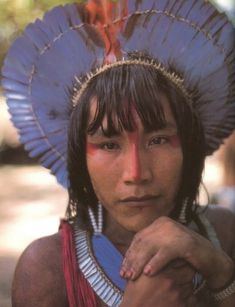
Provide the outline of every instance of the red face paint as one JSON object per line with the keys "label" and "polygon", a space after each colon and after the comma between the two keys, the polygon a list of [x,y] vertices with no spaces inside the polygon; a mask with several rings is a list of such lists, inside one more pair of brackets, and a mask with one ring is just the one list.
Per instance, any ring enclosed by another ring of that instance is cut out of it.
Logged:
{"label": "red face paint", "polygon": [[139,146],[139,136],[137,132],[133,132],[131,133],[127,133],[127,136],[129,141],[131,154],[130,157],[130,162],[132,166],[132,170],[133,174],[132,173],[133,179],[137,180],[140,178],[141,174],[141,170],[139,158],[139,152],[138,154]]}
{"label": "red face paint", "polygon": [[86,151],[88,155],[93,155],[97,152],[98,148],[98,146],[94,144],[88,143],[87,143],[86,147]]}

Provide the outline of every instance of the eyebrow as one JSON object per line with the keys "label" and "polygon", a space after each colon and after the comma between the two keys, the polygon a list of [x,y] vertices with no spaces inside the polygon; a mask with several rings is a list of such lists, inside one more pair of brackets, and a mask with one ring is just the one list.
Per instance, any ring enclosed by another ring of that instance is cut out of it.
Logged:
{"label": "eyebrow", "polygon": [[[93,132],[87,131],[87,135],[93,137],[116,137],[121,135],[122,134],[122,130],[113,130],[112,132],[105,129],[100,126],[97,130]],[[166,123],[163,127],[157,128],[145,129],[144,131],[145,133],[160,132],[177,132],[178,130],[176,124],[172,122],[166,122]]]}

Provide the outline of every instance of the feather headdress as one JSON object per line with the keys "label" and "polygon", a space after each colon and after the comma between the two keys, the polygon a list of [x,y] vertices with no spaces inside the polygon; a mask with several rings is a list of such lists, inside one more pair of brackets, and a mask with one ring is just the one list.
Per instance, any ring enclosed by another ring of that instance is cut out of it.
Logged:
{"label": "feather headdress", "polygon": [[196,97],[193,107],[200,117],[205,133],[208,155],[217,149],[224,138],[230,134],[235,126],[235,52],[234,48],[235,32],[233,27],[224,14],[220,14],[208,1],[200,0],[135,0],[105,1],[93,0],[84,5],[71,4],[57,7],[46,13],[43,20],[37,20],[26,28],[22,36],[15,41],[10,49],[5,61],[2,73],[3,77],[2,83],[13,122],[20,132],[20,139],[32,157],[38,157],[42,165],[50,169],[62,185],[67,186],[66,158],[67,154],[67,130],[69,118],[73,108],[71,93],[75,79],[85,75],[97,68],[99,73],[105,65],[113,65],[127,59],[127,54],[134,51],[147,52],[162,65],[158,66],[168,73],[169,67],[174,67],[182,78],[182,86],[185,90],[194,88]]}

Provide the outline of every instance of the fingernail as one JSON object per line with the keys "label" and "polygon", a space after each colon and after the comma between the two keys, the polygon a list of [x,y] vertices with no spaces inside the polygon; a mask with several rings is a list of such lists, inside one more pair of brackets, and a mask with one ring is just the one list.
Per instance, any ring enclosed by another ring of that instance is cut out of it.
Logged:
{"label": "fingernail", "polygon": [[126,276],[129,280],[132,276],[132,274],[133,274],[131,270],[128,270],[126,273]]}
{"label": "fingernail", "polygon": [[127,278],[127,272],[128,270],[124,267],[122,267],[120,271],[122,272],[122,276],[123,278]]}
{"label": "fingernail", "polygon": [[121,269],[120,272],[120,276],[124,278],[125,272],[125,271]]}
{"label": "fingernail", "polygon": [[152,266],[148,265],[144,268],[144,274],[149,275],[151,274],[151,267]]}

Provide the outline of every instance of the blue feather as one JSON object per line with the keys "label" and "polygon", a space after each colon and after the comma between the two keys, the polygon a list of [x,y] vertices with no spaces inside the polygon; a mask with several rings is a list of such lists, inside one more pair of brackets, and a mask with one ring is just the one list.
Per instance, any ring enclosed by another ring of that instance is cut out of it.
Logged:
{"label": "blue feather", "polygon": [[[11,60],[8,58],[7,58],[4,63],[4,65],[2,71],[2,76],[7,78],[8,79],[12,80],[17,81],[20,83],[25,84],[28,82],[29,74],[24,71],[18,70],[16,70],[13,64],[11,68],[10,66]],[[1,80],[4,81],[4,80],[5,79]]]}
{"label": "blue feather", "polygon": [[65,161],[64,160],[62,164],[61,162],[61,165],[55,172],[51,171],[52,174],[56,176],[57,180],[60,184],[66,188],[68,187],[68,181],[67,170],[65,165]]}
{"label": "blue feather", "polygon": [[23,133],[22,131],[21,136],[21,142],[25,144],[25,143],[29,144],[28,143],[35,140],[40,141],[40,140],[43,136],[42,133],[41,133],[37,130],[35,130],[31,129],[31,131],[26,133],[25,132]]}
{"label": "blue feather", "polygon": [[27,141],[27,144],[25,144],[25,149],[30,152],[31,157],[35,157],[42,154],[43,153],[50,149],[50,147],[46,142],[42,144],[41,144],[40,140],[36,140],[32,141]]}
{"label": "blue feather", "polygon": [[57,174],[55,173],[59,172],[60,169],[63,168],[63,167],[65,163],[65,161],[61,158],[57,160],[51,167],[51,169],[52,173]]}
{"label": "blue feather", "polygon": [[21,114],[17,115],[19,114],[14,115],[16,114],[12,114],[12,118],[15,123],[17,124],[19,122],[26,122],[33,121],[35,120],[33,116],[29,114],[23,115]]}
{"label": "blue feather", "polygon": [[49,168],[50,168],[53,163],[57,160],[57,156],[56,158],[54,155],[53,156],[51,152],[48,152],[42,156],[39,160],[39,161],[44,167]]}
{"label": "blue feather", "polygon": [[61,6],[57,6],[59,7],[55,7],[53,10],[46,13],[43,20],[48,25],[55,35],[56,36],[57,36],[68,29],[70,25],[69,24],[65,16],[63,7]]}
{"label": "blue feather", "polygon": [[20,107],[12,109],[11,108],[11,113],[14,118],[18,117],[20,116],[19,120],[21,120],[22,116],[24,116],[23,119],[24,121],[25,119],[26,115],[28,120],[29,116],[28,118],[29,115],[31,119],[32,118],[31,113],[30,111],[32,111],[28,108],[18,108]]}
{"label": "blue feather", "polygon": [[77,6],[76,4],[72,5],[68,4],[64,6],[64,8],[66,12],[66,14],[70,24],[73,25],[78,25],[83,23],[80,17],[80,16],[77,12]]}
{"label": "blue feather", "polygon": [[23,109],[26,109],[31,110],[31,105],[29,105],[29,103],[25,100],[21,100],[9,99],[7,105],[8,103],[8,107],[12,112],[14,109],[18,109],[19,107]]}
{"label": "blue feather", "polygon": [[12,91],[17,92],[21,94],[23,94],[27,96],[28,92],[28,89],[26,85],[12,80],[7,79],[3,79],[2,81],[2,85],[4,88],[6,92],[6,90],[8,91]]}
{"label": "blue feather", "polygon": [[36,50],[37,49],[40,53],[50,42],[44,32],[42,32],[40,28],[36,25],[38,24],[31,24],[26,28],[24,33],[27,38],[29,38],[29,39]]}
{"label": "blue feather", "polygon": [[30,72],[33,64],[34,64],[35,59],[38,55],[37,50],[30,40],[28,40],[26,36],[23,35],[15,41],[9,51],[8,56],[9,59],[14,59],[14,63],[11,64],[14,65],[14,66],[16,70]]}

